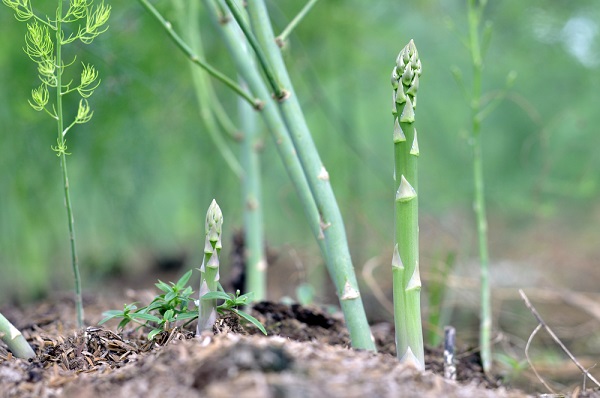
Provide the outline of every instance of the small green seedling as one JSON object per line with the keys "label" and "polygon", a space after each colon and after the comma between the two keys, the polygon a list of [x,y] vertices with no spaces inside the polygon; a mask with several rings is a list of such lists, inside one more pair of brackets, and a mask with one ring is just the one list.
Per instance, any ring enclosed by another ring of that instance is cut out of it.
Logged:
{"label": "small green seedling", "polygon": [[[147,339],[152,340],[157,335],[165,331],[170,331],[177,322],[183,322],[183,328],[198,318],[198,310],[194,307],[198,302],[191,297],[194,292],[187,284],[192,274],[191,269],[175,283],[171,282],[167,283],[160,281],[154,285],[164,293],[156,296],[148,306],[137,308],[137,303],[125,304],[123,310],[110,310],[103,313],[104,317],[98,324],[102,324],[113,319],[121,319],[117,329],[122,330],[130,323],[134,323],[141,327],[147,327],[151,329]],[[234,294],[227,294],[219,284],[220,291],[207,293],[202,299],[224,299],[224,303],[217,307],[217,311],[222,314],[226,311],[230,311],[254,324],[266,335],[265,329],[256,318],[237,308],[249,304],[252,300],[252,293],[241,295],[239,291]]]}
{"label": "small green seedling", "polygon": [[220,314],[224,314],[227,310],[248,321],[258,328],[263,334],[268,335],[263,325],[254,317],[244,311],[239,309],[238,307],[247,305],[253,301],[254,292],[251,292],[241,295],[238,289],[235,294],[231,293],[226,293],[219,283],[219,291],[206,293],[202,298],[202,300],[224,300],[223,304],[217,306],[217,312]]}
{"label": "small green seedling", "polygon": [[148,306],[144,307],[138,308],[135,303],[125,305],[123,310],[112,310],[102,313],[106,317],[98,323],[102,324],[112,319],[122,318],[117,329],[122,330],[125,326],[131,322],[136,323],[140,326],[145,326],[151,328],[151,332],[147,335],[149,340],[153,339],[159,333],[170,330],[172,326],[178,321],[185,321],[184,326],[190,323],[197,318],[198,313],[196,309],[190,310],[189,306],[195,302],[191,296],[194,292],[192,288],[186,285],[192,274],[192,270],[190,270],[179,279],[177,283],[172,283],[168,284],[160,280],[154,285],[164,293],[156,296]]}

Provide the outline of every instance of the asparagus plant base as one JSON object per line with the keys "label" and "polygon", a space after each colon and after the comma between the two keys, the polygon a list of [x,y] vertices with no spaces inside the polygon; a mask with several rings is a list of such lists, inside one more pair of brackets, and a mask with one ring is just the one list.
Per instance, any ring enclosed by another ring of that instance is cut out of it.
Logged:
{"label": "asparagus plant base", "polygon": [[[0,343],[0,396],[31,396],[31,391],[39,391],[39,397],[107,397],[144,396],[143,391],[152,391],[153,396],[217,396],[221,397],[266,396],[264,392],[282,388],[289,395],[302,390],[308,396],[352,397],[357,396],[403,396],[402,391],[418,391],[419,397],[460,396],[484,396],[481,388],[445,384],[439,376],[431,374],[416,375],[414,371],[399,364],[392,354],[393,332],[391,328],[377,330],[375,336],[379,343],[380,354],[347,349],[349,342],[347,332],[339,317],[317,309],[271,303],[259,307],[253,314],[264,320],[270,335],[280,333],[281,337],[265,337],[260,333],[248,336],[240,333],[256,330],[243,327],[236,316],[218,319],[217,326],[226,334],[200,339],[193,338],[193,325],[185,331],[163,336],[163,346],[147,346],[144,333],[127,334],[125,339],[114,333],[115,325],[109,324],[79,332],[75,335],[69,330],[75,325],[71,313],[72,301],[64,300],[36,304],[21,311],[3,311],[13,320],[28,319],[15,325],[40,325],[40,329],[23,328],[24,335],[36,344],[43,341],[46,348],[33,364],[20,360],[6,360],[8,353]],[[124,298],[118,292],[107,299],[90,295],[86,316],[94,323],[101,318],[101,311],[119,306],[128,301],[147,301],[143,291]],[[475,367],[464,367],[476,363],[475,356],[459,361],[458,375],[471,374],[475,383],[487,383]],[[438,353],[431,357],[433,370],[442,370],[442,354]],[[153,275],[164,280],[169,280],[169,275]],[[492,391],[486,391],[485,396],[494,396]],[[284,283],[283,275],[277,282]]]}

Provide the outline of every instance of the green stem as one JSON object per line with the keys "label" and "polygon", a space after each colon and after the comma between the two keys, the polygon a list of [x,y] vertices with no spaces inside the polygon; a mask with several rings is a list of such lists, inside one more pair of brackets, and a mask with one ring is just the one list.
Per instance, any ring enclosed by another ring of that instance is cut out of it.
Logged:
{"label": "green stem", "polygon": [[84,315],[80,274],[76,249],[74,219],[71,202],[66,159],[66,145],[64,135],[62,94],[62,75],[63,71],[62,50],[62,0],[58,0],[56,28],[56,61],[57,65],[56,78],[56,101],[58,144],[64,190],[64,197],[67,214],[70,244],[72,265],[74,275],[75,291],[75,299],[77,319],[77,324],[79,328],[84,327]]}
{"label": "green stem", "polygon": [[416,96],[422,67],[413,40],[400,52],[392,76],[393,80],[395,109],[394,116],[394,132],[393,136],[395,167],[395,226],[396,242],[392,264],[394,303],[397,355],[403,362],[411,362],[420,369],[424,369],[424,351],[420,304],[421,282],[419,268],[418,184],[418,164],[419,150],[417,132],[414,126],[415,118]]}
{"label": "green stem", "polygon": [[276,41],[279,47],[283,47],[288,37],[291,33],[302,20],[308,13],[316,3],[319,0],[309,0],[301,10],[292,20],[281,33],[280,35],[276,37]]}
{"label": "green stem", "polygon": [[225,0],[225,1],[231,12],[255,53],[258,61],[261,66],[270,85],[273,90],[276,99],[280,100],[286,96],[285,92],[278,82],[275,72],[268,61],[266,56],[258,41],[253,34],[249,26],[245,21],[240,10],[236,2],[232,0]]}
{"label": "green stem", "polygon": [[[264,2],[260,0],[250,0],[247,4],[252,27],[258,41],[268,57],[268,61],[275,73],[275,79],[268,82],[273,85],[278,81],[289,90],[284,97],[278,97],[278,104],[285,123],[291,134],[292,139],[320,215],[320,223],[327,250],[326,258],[329,271],[335,285],[351,338],[353,347],[375,351],[375,345],[369,327],[361,298],[357,281],[352,264],[342,217],[329,180],[329,175],[320,158],[316,148],[286,69],[280,50],[277,46]],[[285,92],[281,86],[272,86],[274,93]],[[242,27],[245,23],[241,18],[236,20]]]}
{"label": "green stem", "polygon": [[[213,110],[215,106],[213,102],[216,98],[211,86],[211,83],[204,72],[195,67],[190,64],[190,70],[198,103],[199,113],[203,121],[207,131],[217,149],[235,175],[241,179],[243,174],[243,169],[233,152],[226,142],[218,127]],[[186,28],[184,33],[191,49],[199,56],[203,58],[203,50],[199,27],[198,2],[195,1],[189,2],[185,8],[183,0],[179,0],[174,3],[177,10],[177,16],[181,26]]]}
{"label": "green stem", "polygon": [[481,121],[479,117],[481,105],[482,77],[482,62],[478,28],[480,23],[481,11],[477,9],[476,0],[469,0],[468,5],[469,40],[473,70],[473,78],[471,98],[471,115],[472,119],[471,142],[473,154],[474,200],[474,209],[477,222],[478,242],[480,259],[481,301],[480,335],[481,357],[484,370],[488,374],[491,370],[492,363],[491,352],[491,330],[492,326],[491,313],[491,298],[489,280],[489,260],[487,230],[487,224],[482,153]]}
{"label": "green stem", "polygon": [[232,23],[229,15],[223,15],[224,10],[213,0],[204,0],[204,4],[223,39],[231,55],[236,68],[253,93],[262,98],[268,98],[260,112],[275,143],[276,148],[283,162],[287,172],[297,192],[310,228],[324,256],[327,254],[319,222],[319,214],[309,186],[295,150],[289,133],[273,99],[269,96],[268,91],[253,61],[253,57],[249,54],[246,45],[240,37],[240,33],[237,27]]}
{"label": "green stem", "polygon": [[16,357],[25,359],[34,358],[35,354],[32,348],[27,342],[20,331],[13,326],[1,313],[0,315],[0,337],[2,340]]}
{"label": "green stem", "polygon": [[146,0],[139,0],[143,7],[152,14],[155,18],[163,27],[177,46],[187,55],[190,61],[204,69],[208,73],[231,89],[247,101],[252,106],[259,109],[262,105],[262,101],[245,92],[241,87],[232,80],[223,74],[215,68],[198,57],[186,43],[175,33],[171,24]]}
{"label": "green stem", "polygon": [[261,184],[259,153],[261,147],[256,112],[246,104],[240,100],[239,105],[239,110],[242,129],[241,154],[241,160],[244,173],[242,180],[245,244],[246,276],[245,292],[254,292],[254,300],[259,302],[267,299],[267,264],[265,252],[262,203]]}

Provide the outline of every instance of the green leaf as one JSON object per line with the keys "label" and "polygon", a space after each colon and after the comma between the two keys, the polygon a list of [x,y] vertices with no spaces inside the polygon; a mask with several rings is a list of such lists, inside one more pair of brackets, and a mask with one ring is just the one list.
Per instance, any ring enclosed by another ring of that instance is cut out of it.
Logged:
{"label": "green leaf", "polygon": [[173,289],[167,284],[159,280],[155,285],[157,288],[165,292],[166,293],[172,292]]}
{"label": "green leaf", "polygon": [[192,274],[192,271],[194,270],[190,270],[184,274],[178,281],[176,284],[176,286],[177,286],[181,289],[187,284]]}
{"label": "green leaf", "polygon": [[163,317],[163,320],[166,321],[170,322],[174,320],[174,311],[171,309],[170,309],[166,311]]}
{"label": "green leaf", "polygon": [[177,294],[173,291],[166,294],[164,300],[168,303],[169,303],[178,296],[177,295]]}
{"label": "green leaf", "polygon": [[123,312],[118,310],[110,310],[112,311],[107,311],[102,314],[102,315],[106,317],[102,319],[98,324],[99,325],[100,325],[112,319],[125,316],[124,315]]}
{"label": "green leaf", "polygon": [[117,327],[120,330],[124,329],[125,326],[129,323],[130,323],[131,319],[130,317],[126,317],[121,321]]}
{"label": "green leaf", "polygon": [[129,316],[133,319],[140,319],[153,322],[160,323],[161,319],[151,314],[143,313],[133,313]]}
{"label": "green leaf", "polygon": [[245,304],[252,302],[254,299],[254,292],[248,292],[248,293],[238,296],[236,300],[237,302]]}
{"label": "green leaf", "polygon": [[221,292],[209,292],[205,294],[204,294],[201,299],[204,300],[213,300],[215,299],[230,300],[230,296],[228,294]]}
{"label": "green leaf", "polygon": [[266,329],[264,327],[261,323],[261,322],[249,314],[243,311],[234,309],[230,310],[235,313],[239,316],[245,319],[250,322],[258,328],[263,334],[267,335]]}
{"label": "green leaf", "polygon": [[188,297],[193,293],[193,289],[189,286],[182,292],[181,291],[181,296]]}
{"label": "green leaf", "polygon": [[153,340],[155,336],[161,333],[163,331],[160,329],[153,329],[148,335],[148,340]]}
{"label": "green leaf", "polygon": [[182,320],[193,319],[198,317],[198,312],[196,311],[189,311],[191,312],[186,312],[178,314],[176,319],[178,320]]}

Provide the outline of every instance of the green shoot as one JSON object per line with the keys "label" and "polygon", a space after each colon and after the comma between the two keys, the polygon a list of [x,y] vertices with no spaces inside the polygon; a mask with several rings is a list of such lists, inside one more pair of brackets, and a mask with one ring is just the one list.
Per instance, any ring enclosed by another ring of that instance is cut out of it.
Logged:
{"label": "green shoot", "polygon": [[[98,72],[92,64],[82,64],[78,85],[63,78],[66,71],[75,65],[75,60],[65,63],[63,47],[76,41],[89,45],[93,40],[108,29],[107,24],[112,8],[102,2],[95,7],[92,0],[70,1],[67,10],[63,9],[64,0],[57,0],[56,12],[53,17],[37,15],[33,10],[30,0],[2,0],[5,5],[13,9],[17,20],[27,22],[24,51],[38,67],[38,76],[41,84],[32,91],[32,98],[29,102],[34,110],[44,112],[57,122],[57,145],[51,147],[60,159],[63,183],[65,205],[67,212],[72,268],[74,275],[76,299],[77,326],[82,327],[84,317],[81,290],[81,280],[77,256],[74,221],[67,170],[67,153],[66,133],[76,125],[86,123],[92,118],[93,112],[88,103],[88,99],[100,83]],[[78,93],[80,99],[76,116],[67,124],[63,113],[63,99],[66,95]],[[55,100],[51,101],[50,91],[54,92]]]}
{"label": "green shoot", "polygon": [[[206,214],[205,230],[206,236],[204,247],[204,259],[200,270],[201,274],[200,287],[199,293],[201,298],[207,293],[217,291],[218,283],[220,278],[219,271],[219,254],[222,247],[221,238],[222,233],[223,215],[220,208],[214,198]],[[199,317],[197,329],[197,335],[201,334],[205,330],[211,330],[216,320],[217,310],[216,300],[200,300],[199,305]]]}
{"label": "green shoot", "polygon": [[392,72],[394,129],[393,135],[395,166],[395,227],[396,241],[392,263],[394,309],[397,355],[401,361],[411,363],[420,369],[424,369],[424,352],[420,302],[421,281],[419,269],[418,183],[417,164],[419,149],[416,130],[414,126],[417,101],[417,94],[421,72],[421,62],[412,39],[402,50],[398,56]]}
{"label": "green shoot", "polygon": [[0,315],[0,338],[8,347],[16,357],[27,359],[36,357],[32,347],[27,342],[20,331],[13,326],[1,313]]}
{"label": "green shoot", "polygon": [[484,3],[479,4],[474,0],[468,0],[469,49],[473,66],[473,74],[472,91],[470,100],[472,120],[471,133],[471,139],[473,155],[474,201],[474,208],[477,222],[480,262],[481,315],[480,320],[480,339],[481,357],[484,371],[489,374],[492,365],[491,342],[492,317],[491,312],[491,297],[489,281],[489,257],[487,231],[487,216],[486,216],[481,134],[481,120],[479,116],[481,104],[482,78],[483,64],[479,30]]}

